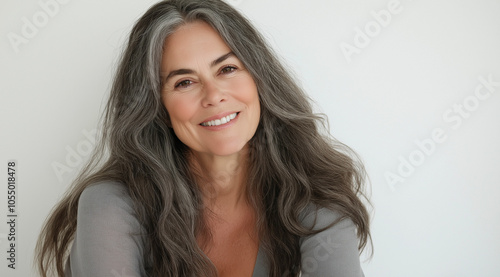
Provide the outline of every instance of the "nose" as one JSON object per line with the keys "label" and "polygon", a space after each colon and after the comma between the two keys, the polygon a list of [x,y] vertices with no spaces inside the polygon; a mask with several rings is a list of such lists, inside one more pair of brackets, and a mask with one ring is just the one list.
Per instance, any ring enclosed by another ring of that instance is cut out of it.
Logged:
{"label": "nose", "polygon": [[217,84],[213,81],[205,81],[203,85],[203,91],[202,106],[205,107],[215,106],[222,102],[227,100],[226,95]]}

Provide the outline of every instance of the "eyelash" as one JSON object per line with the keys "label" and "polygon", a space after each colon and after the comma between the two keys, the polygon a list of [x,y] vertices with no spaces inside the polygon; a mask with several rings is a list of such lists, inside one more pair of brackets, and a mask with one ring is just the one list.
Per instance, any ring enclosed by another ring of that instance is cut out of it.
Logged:
{"label": "eyelash", "polygon": [[[183,87],[187,87],[186,86],[191,84],[193,82],[189,80],[183,80],[181,81],[176,84],[175,83],[175,88]],[[186,85],[181,85],[186,82],[190,82],[190,83]]]}
{"label": "eyelash", "polygon": [[[237,68],[237,67],[230,65],[226,65],[228,66],[225,66],[219,71],[224,74],[226,73],[229,73],[234,72]],[[232,69],[228,72],[224,72],[225,69]]]}
{"label": "eyelash", "polygon": [[[228,74],[233,72],[238,69],[236,66],[231,65],[227,65],[223,67],[222,67],[219,72],[222,74]],[[174,88],[185,87],[186,87],[193,83],[191,80],[187,79],[183,80],[182,80],[175,84]],[[186,82],[189,82],[187,85]],[[230,69],[227,71],[225,70]]]}

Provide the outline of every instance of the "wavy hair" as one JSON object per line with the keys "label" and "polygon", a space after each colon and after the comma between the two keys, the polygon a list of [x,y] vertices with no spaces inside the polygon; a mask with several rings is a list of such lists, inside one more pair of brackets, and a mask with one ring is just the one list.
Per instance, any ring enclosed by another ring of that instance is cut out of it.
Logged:
{"label": "wavy hair", "polygon": [[299,275],[301,258],[298,238],[320,231],[306,228],[300,224],[299,215],[310,203],[337,211],[355,223],[359,240],[358,248],[361,252],[370,241],[369,216],[364,204],[363,186],[366,174],[360,159],[352,150],[329,135],[325,118],[313,113],[310,100],[280,62],[262,37],[242,15],[229,5],[220,0],[167,0],[155,4],[136,22],[120,61],[103,117],[99,141],[89,161],[75,180],[71,188],[50,214],[44,225],[35,250],[38,269],[44,277],[53,272],[60,276],[64,276],[64,263],[75,234],[79,198],[85,187],[104,181],[118,181],[125,185],[132,200],[137,217],[146,232],[144,264],[146,273],[151,276],[217,276],[216,269],[197,243],[196,235],[205,230],[202,199],[195,175],[188,162],[189,148],[180,141],[169,126],[169,116],[161,101],[160,65],[165,39],[183,24],[201,20],[212,26],[251,74],[257,86],[261,108],[261,118],[255,134],[249,143],[247,187],[248,198],[256,212],[260,243],[270,264],[270,276]]}

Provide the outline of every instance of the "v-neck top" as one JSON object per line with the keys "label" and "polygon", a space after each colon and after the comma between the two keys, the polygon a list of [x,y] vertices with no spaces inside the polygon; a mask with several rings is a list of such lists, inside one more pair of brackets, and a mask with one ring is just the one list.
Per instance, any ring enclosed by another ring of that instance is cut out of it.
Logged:
{"label": "v-neck top", "polygon": [[[143,257],[143,243],[139,236],[142,230],[141,225],[135,216],[131,199],[124,185],[114,182],[107,182],[93,185],[85,189],[79,199],[76,234],[66,265],[65,272],[65,277],[101,276],[120,277],[147,276],[144,270]],[[347,217],[329,228],[314,235],[300,238],[302,277],[327,276],[344,277],[364,277],[360,264],[355,224]],[[321,228],[325,227],[340,217],[339,213],[323,208],[317,209],[311,204],[300,216],[301,223],[307,227]],[[261,277],[269,275],[269,265],[263,250],[259,247],[252,277]]]}

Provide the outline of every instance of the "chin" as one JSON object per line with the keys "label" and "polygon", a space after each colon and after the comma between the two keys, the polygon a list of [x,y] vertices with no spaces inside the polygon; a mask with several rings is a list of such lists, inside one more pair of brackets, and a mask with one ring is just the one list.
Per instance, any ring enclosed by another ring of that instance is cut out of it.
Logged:
{"label": "chin", "polygon": [[248,143],[238,143],[240,144],[219,145],[215,145],[217,146],[211,148],[210,153],[217,156],[228,156],[240,153],[245,147]]}

